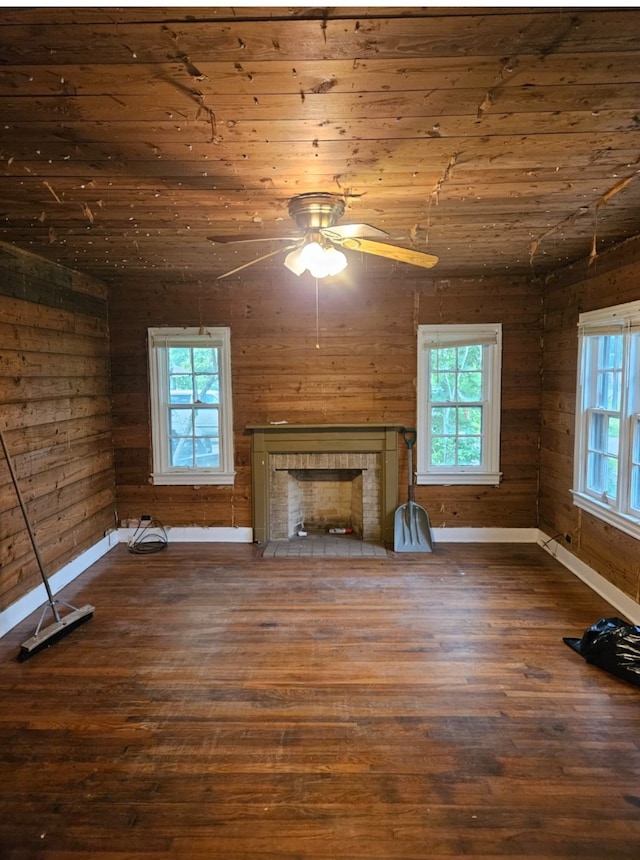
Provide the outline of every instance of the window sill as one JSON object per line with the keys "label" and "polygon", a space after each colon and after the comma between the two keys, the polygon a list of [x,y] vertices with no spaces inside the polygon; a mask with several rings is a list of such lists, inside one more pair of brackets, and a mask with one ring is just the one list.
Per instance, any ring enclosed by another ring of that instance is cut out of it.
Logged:
{"label": "window sill", "polygon": [[416,477],[416,481],[418,485],[499,485],[501,480],[502,472],[443,472],[417,473]]}
{"label": "window sill", "polygon": [[200,486],[229,486],[234,484],[235,480],[235,472],[225,473],[217,473],[188,471],[190,472],[158,473],[152,473],[151,477],[153,485],[181,485],[197,487]]}
{"label": "window sill", "polygon": [[573,500],[576,507],[586,511],[596,517],[613,526],[628,535],[640,541],[640,520],[614,511],[598,502],[591,497],[572,489]]}

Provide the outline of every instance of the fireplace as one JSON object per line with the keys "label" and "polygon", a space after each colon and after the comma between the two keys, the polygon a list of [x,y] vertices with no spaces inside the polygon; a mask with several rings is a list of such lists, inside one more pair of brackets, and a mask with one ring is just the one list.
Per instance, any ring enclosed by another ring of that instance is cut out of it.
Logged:
{"label": "fireplace", "polygon": [[398,504],[398,425],[260,425],[247,428],[252,434],[252,475],[254,540],[261,542],[292,537],[299,531],[327,531],[332,528],[348,528],[364,540],[393,543],[394,512]]}
{"label": "fireplace", "polygon": [[273,454],[270,459],[268,499],[269,507],[269,539],[291,538],[301,530],[309,532],[325,532],[333,528],[349,529],[363,539],[382,541],[380,478],[379,455],[374,453],[345,452],[341,453],[319,453]]}

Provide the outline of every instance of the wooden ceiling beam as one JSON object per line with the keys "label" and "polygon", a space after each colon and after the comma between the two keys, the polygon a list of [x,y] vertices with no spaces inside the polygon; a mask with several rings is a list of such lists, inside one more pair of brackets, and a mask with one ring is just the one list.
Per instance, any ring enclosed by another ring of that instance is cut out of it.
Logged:
{"label": "wooden ceiling beam", "polygon": [[556,86],[561,78],[569,85],[598,86],[605,80],[621,85],[637,83],[637,70],[640,65],[640,50],[622,53],[590,51],[571,54],[526,54],[519,52],[512,57],[478,56],[471,58],[454,53],[448,57],[433,57],[381,59],[377,57],[350,59],[323,58],[308,60],[299,54],[295,62],[279,59],[242,62],[199,60],[200,79],[195,82],[184,63],[165,59],[156,64],[116,63],[97,62],[94,57],[80,68],[75,64],[59,64],[54,58],[45,66],[18,63],[0,68],[0,96],[100,96],[108,94],[112,97],[132,96],[159,97],[166,91],[177,88],[193,89],[207,98],[211,96],[253,97],[270,94],[306,96],[346,93],[428,92],[433,89],[460,90],[488,89],[499,84],[502,89]]}
{"label": "wooden ceiling beam", "polygon": [[396,61],[413,57],[486,56],[487,52],[505,57],[522,53],[545,55],[553,44],[553,53],[574,53],[599,51],[636,52],[635,10],[611,10],[604,29],[598,12],[585,9],[550,11],[541,9],[514,14],[492,14],[449,15],[446,11],[427,17],[427,26],[416,27],[415,17],[371,17],[357,12],[339,19],[300,20],[284,14],[281,21],[263,12],[259,20],[212,20],[204,9],[191,21],[158,20],[153,10],[140,10],[139,22],[115,24],[94,18],[87,23],[71,23],[61,27],[55,10],[40,9],[38,23],[4,25],[0,32],[6,64],[25,63],[21,45],[29,44],[29,63],[49,65],[53,57],[57,63],[93,63],[98,55],[103,63],[161,63],[176,57],[185,57],[195,79],[201,76],[196,63],[212,58],[243,63],[253,60],[283,60],[337,58],[387,58]]}

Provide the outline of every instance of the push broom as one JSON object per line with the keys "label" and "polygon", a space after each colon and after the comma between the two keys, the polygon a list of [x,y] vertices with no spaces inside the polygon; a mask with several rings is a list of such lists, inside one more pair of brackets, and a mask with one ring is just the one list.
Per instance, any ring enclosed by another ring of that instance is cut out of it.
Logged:
{"label": "push broom", "polygon": [[[11,478],[23,516],[38,566],[47,595],[48,601],[44,607],[34,635],[23,643],[18,658],[20,662],[24,661],[36,653],[50,646],[69,633],[79,625],[92,618],[95,607],[90,604],[77,608],[63,601],[56,600],[53,595],[29,519],[27,510],[17,480],[13,466],[2,431],[0,431],[0,440]],[[42,625],[48,610],[53,614],[54,622],[43,629]],[[61,617],[58,606],[64,606],[71,610],[66,616]]]}

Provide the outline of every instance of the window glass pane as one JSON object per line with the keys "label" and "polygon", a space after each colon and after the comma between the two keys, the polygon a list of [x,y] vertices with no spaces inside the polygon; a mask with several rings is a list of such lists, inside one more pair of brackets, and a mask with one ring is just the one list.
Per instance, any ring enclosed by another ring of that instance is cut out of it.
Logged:
{"label": "window glass pane", "polygon": [[193,468],[193,440],[190,438],[171,439],[171,454],[170,464],[172,467]]}
{"label": "window glass pane", "polygon": [[630,506],[636,513],[640,513],[640,466],[634,465],[632,468],[632,472],[630,496]]}
{"label": "window glass pane", "polygon": [[618,459],[611,457],[605,457],[605,469],[606,495],[612,501],[616,499],[617,495]]}
{"label": "window glass pane", "polygon": [[461,370],[482,370],[482,345],[471,345],[473,346],[461,347],[457,349],[458,368]]}
{"label": "window glass pane", "polygon": [[588,446],[591,451],[618,455],[619,449],[620,419],[616,416],[601,413],[589,413],[589,433]]}
{"label": "window glass pane", "polygon": [[606,436],[605,429],[605,415],[601,413],[590,413],[589,438],[589,448],[593,451],[597,451],[604,452]]}
{"label": "window glass pane", "polygon": [[445,349],[434,349],[432,352],[432,362],[434,369],[438,371],[451,370],[455,370],[457,366],[457,350],[454,348],[447,348]]}
{"label": "window glass pane", "polygon": [[482,407],[463,407],[458,410],[458,431],[459,435],[479,435],[482,430]]}
{"label": "window glass pane", "polygon": [[620,419],[613,416],[608,416],[607,427],[607,445],[606,449],[608,453],[617,455],[619,450]]}
{"label": "window glass pane", "polygon": [[195,409],[195,436],[213,436],[217,437],[219,434],[219,427],[218,423],[219,415],[217,409]]}
{"label": "window glass pane", "polygon": [[599,408],[618,411],[620,407],[621,384],[621,373],[608,371],[598,373],[597,386],[597,392],[595,405]]}
{"label": "window glass pane", "polygon": [[589,357],[587,366],[592,372],[592,377],[588,384],[588,399],[589,405],[608,410],[619,411],[621,404],[621,387],[623,352],[623,335],[601,335],[588,337],[587,344]]}
{"label": "window glass pane", "polygon": [[464,402],[472,401],[476,403],[482,399],[482,373],[476,370],[471,371],[458,374],[458,400]]}
{"label": "window glass pane", "polygon": [[169,409],[169,431],[172,436],[189,436],[193,434],[192,417],[192,409]]}
{"label": "window glass pane", "polygon": [[588,453],[587,462],[587,489],[592,492],[601,496],[605,495],[610,501],[615,501],[617,494],[618,470],[618,458],[607,456],[596,452]]}
{"label": "window glass pane", "polygon": [[595,453],[589,453],[587,457],[587,489],[595,493],[600,494],[604,491],[604,464],[602,455]]}
{"label": "window glass pane", "polygon": [[192,362],[191,349],[187,347],[170,347],[168,350],[168,364],[170,373],[186,373],[190,374],[192,371]]}
{"label": "window glass pane", "polygon": [[458,441],[458,461],[459,465],[470,466],[477,466],[481,465],[482,452],[481,449],[481,439],[477,437],[460,437]]}
{"label": "window glass pane", "polygon": [[632,458],[634,463],[640,465],[640,418],[634,418],[633,423],[633,449]]}
{"label": "window glass pane", "polygon": [[443,435],[455,435],[457,422],[457,409],[454,407],[447,407],[442,409],[443,417],[443,429],[442,431]]}
{"label": "window glass pane", "polygon": [[219,456],[219,440],[212,438],[198,438],[196,441],[196,466],[203,468],[218,468],[220,459]]}
{"label": "window glass pane", "polygon": [[599,338],[599,368],[620,369],[622,360],[622,344],[623,340],[622,335],[604,335]]}
{"label": "window glass pane", "polygon": [[170,390],[169,393],[169,403],[188,403],[192,402],[192,377],[189,375],[184,375],[171,375],[169,379]]}
{"label": "window glass pane", "polygon": [[444,415],[446,410],[442,407],[432,407],[431,412],[431,432],[435,435],[442,435],[444,432]]}
{"label": "window glass pane", "polygon": [[456,465],[456,450],[455,439],[451,437],[440,437],[432,437],[431,458],[431,464],[434,466],[445,466]]}
{"label": "window glass pane", "polygon": [[474,371],[472,372],[463,372],[458,375],[458,401],[465,402],[476,402],[482,400],[482,373]]}
{"label": "window glass pane", "polygon": [[203,372],[218,373],[218,348],[193,348],[193,364],[195,372]]}
{"label": "window glass pane", "polygon": [[456,374],[452,372],[432,372],[430,376],[430,389],[429,400],[436,402],[454,402],[456,399]]}
{"label": "window glass pane", "polygon": [[629,408],[631,413],[640,413],[640,333],[635,333],[630,335],[630,349],[629,378],[626,387],[629,393]]}
{"label": "window glass pane", "polygon": [[197,402],[208,403],[220,403],[219,388],[219,376],[216,374],[197,374],[195,377],[195,383]]}
{"label": "window glass pane", "polygon": [[632,423],[632,433],[631,474],[629,504],[631,510],[637,514],[640,513],[640,418],[634,416]]}
{"label": "window glass pane", "polygon": [[431,411],[432,420],[431,423],[431,431],[434,436],[441,435],[455,435],[457,427],[456,420],[458,410],[454,407],[433,407]]}

